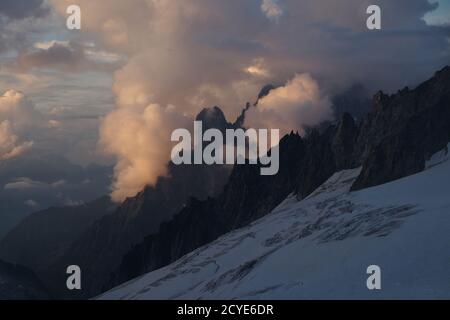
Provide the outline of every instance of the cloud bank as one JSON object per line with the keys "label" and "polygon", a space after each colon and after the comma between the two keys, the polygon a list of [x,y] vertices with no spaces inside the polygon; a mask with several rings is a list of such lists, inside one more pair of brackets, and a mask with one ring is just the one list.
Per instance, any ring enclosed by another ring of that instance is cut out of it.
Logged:
{"label": "cloud bank", "polygon": [[21,155],[30,149],[33,145],[33,141],[29,139],[31,129],[41,120],[41,116],[34,108],[33,104],[25,98],[23,94],[17,91],[9,90],[0,97],[0,160],[10,159]]}
{"label": "cloud bank", "polygon": [[45,0],[2,0],[0,8],[0,15],[6,16],[7,18],[14,19],[22,19],[30,17],[42,17],[49,13],[49,9],[45,5]]}
{"label": "cloud bank", "polygon": [[19,137],[12,132],[11,126],[9,121],[2,121],[0,124],[0,160],[10,159],[19,156],[28,150],[32,146],[33,142],[31,141],[19,142]]}
{"label": "cloud bank", "polygon": [[313,126],[325,120],[331,119],[333,117],[330,99],[322,94],[316,81],[308,74],[296,75],[283,86],[271,90],[268,95],[259,100],[257,106],[248,110],[246,116],[245,127],[279,129],[282,135],[289,133],[291,130],[298,131],[303,134],[306,128]]}
{"label": "cloud bank", "polygon": [[[437,7],[426,0],[378,0],[374,1],[257,0],[194,0],[172,1],[159,0],[109,1],[107,5],[101,1],[78,0],[49,0],[63,16],[68,4],[79,4],[83,11],[83,34],[92,38],[107,51],[111,51],[128,57],[124,66],[115,73],[113,86],[117,107],[104,121],[101,130],[101,144],[118,159],[114,189],[116,200],[132,194],[144,185],[153,183],[157,175],[164,174],[166,150],[159,147],[169,143],[170,136],[165,128],[171,128],[173,114],[166,114],[164,106],[175,105],[179,113],[191,119],[203,107],[219,105],[230,120],[237,116],[247,101],[254,101],[255,95],[267,83],[286,84],[264,99],[249,121],[259,125],[279,126],[286,132],[289,128],[302,130],[305,125],[312,125],[328,116],[327,97],[356,82],[363,83],[372,91],[380,89],[389,91],[424,80],[449,61],[449,27],[428,26],[421,17]],[[369,31],[366,27],[366,9],[371,3],[382,7],[382,31]],[[144,112],[149,105],[158,105],[168,124],[150,119],[139,119],[138,112]],[[137,143],[132,131],[146,133],[160,131],[163,142],[141,137]]]}
{"label": "cloud bank", "polygon": [[187,118],[179,114],[173,106],[163,107],[156,104],[150,104],[144,107],[125,107],[119,108],[111,113],[104,119],[101,129],[101,143],[107,152],[117,156],[118,162],[115,168],[115,179],[111,196],[114,201],[123,201],[126,197],[134,195],[149,184],[154,184],[159,176],[166,175],[167,171],[166,165],[170,157],[171,145],[167,139],[174,129],[188,126]]}

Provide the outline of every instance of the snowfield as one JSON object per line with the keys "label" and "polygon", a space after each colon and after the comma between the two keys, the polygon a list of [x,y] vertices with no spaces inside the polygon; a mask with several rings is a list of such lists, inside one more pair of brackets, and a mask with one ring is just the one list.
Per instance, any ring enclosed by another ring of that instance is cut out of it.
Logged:
{"label": "snowfield", "polygon": [[[188,254],[170,265],[142,276],[104,293],[99,299],[347,299],[377,299],[381,298],[412,299],[450,298],[450,163],[448,153],[444,150],[431,158],[423,172],[386,184],[356,192],[348,191],[361,169],[346,170],[335,174],[306,199],[298,202],[294,196],[289,197],[268,215],[246,227],[224,235],[215,241]],[[378,265],[381,269],[381,290],[369,290],[365,283],[369,276],[366,272],[368,265]]]}

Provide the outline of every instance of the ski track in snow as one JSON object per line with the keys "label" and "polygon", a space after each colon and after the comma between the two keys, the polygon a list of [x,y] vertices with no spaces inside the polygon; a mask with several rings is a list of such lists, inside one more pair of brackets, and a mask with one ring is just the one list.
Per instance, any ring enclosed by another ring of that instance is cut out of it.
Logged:
{"label": "ski track in snow", "polygon": [[[450,298],[450,164],[448,152],[444,150],[431,157],[424,172],[382,185],[355,192],[349,192],[349,188],[360,172],[360,168],[338,172],[304,200],[299,201],[291,195],[269,214],[245,227],[231,232],[183,257],[167,266],[130,281],[103,294],[100,299],[331,299],[416,298]],[[373,264],[380,265],[382,284],[381,290],[368,290],[366,286],[366,268]]]}

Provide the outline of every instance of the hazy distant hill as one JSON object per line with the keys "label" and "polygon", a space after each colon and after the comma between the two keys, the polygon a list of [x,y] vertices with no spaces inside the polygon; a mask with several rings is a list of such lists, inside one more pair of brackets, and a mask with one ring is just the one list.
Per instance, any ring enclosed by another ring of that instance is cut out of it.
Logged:
{"label": "hazy distant hill", "polygon": [[18,266],[0,261],[0,300],[5,300],[14,299],[18,300],[31,299],[31,300],[38,299],[47,299],[51,298],[44,286],[37,278],[32,271],[24,267]]}

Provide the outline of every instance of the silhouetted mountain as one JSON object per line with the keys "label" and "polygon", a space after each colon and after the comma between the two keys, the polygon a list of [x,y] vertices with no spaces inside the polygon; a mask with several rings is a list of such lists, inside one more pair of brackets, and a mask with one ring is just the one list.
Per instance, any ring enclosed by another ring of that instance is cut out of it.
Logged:
{"label": "silhouetted mountain", "polygon": [[340,121],[324,130],[312,129],[304,139],[293,133],[283,138],[279,144],[280,154],[280,170],[276,176],[259,176],[259,165],[239,165],[235,166],[223,193],[215,199],[210,198],[203,201],[192,199],[189,205],[182,209],[172,220],[161,225],[159,232],[146,237],[143,242],[133,248],[124,258],[118,271],[114,273],[107,288],[166,265],[191,251],[216,239],[221,235],[234,229],[243,226],[268,213],[291,193],[295,192],[299,198],[304,198],[324,182],[334,173],[343,169],[355,168],[363,164],[363,168],[353,187],[358,188],[374,185],[415,173],[424,166],[425,158],[445,147],[450,139],[450,67],[446,67],[432,78],[412,91],[402,91],[390,97],[376,94],[372,111],[357,125],[349,114],[344,113]]}
{"label": "silhouetted mountain", "polygon": [[62,256],[72,243],[75,240],[95,221],[107,214],[112,212],[116,206],[108,199],[110,198],[105,196],[91,202],[81,205],[61,207],[52,207],[48,209],[31,214],[24,219],[21,223],[10,231],[0,243],[0,259],[29,267],[39,274],[45,270],[53,263]]}
{"label": "silhouetted mountain", "polygon": [[363,119],[356,145],[364,160],[363,169],[360,175],[354,184],[352,190],[373,186],[419,172],[424,168],[426,159],[446,146],[450,136],[450,67],[447,66],[440,71],[436,72],[435,76],[412,90],[406,88],[391,96],[386,95],[381,92],[375,95],[371,112]]}
{"label": "silhouetted mountain", "polygon": [[[110,275],[111,269],[117,268],[124,254],[147,235],[157,232],[162,223],[171,219],[173,215],[186,205],[189,197],[197,197],[203,199],[207,197],[216,195],[221,191],[229,173],[229,169],[224,166],[188,165],[182,165],[178,166],[171,164],[169,177],[160,177],[155,186],[147,187],[137,195],[124,201],[114,213],[105,216],[96,222],[66,250],[63,256],[48,269],[39,274],[48,286],[59,295],[70,297],[79,295],[85,297],[101,292],[104,284]],[[72,264],[79,265],[83,272],[82,284],[83,292],[68,292],[65,287],[66,267]]]}
{"label": "silhouetted mountain", "polygon": [[34,274],[34,273],[27,268],[7,263],[0,261],[0,300],[26,300],[49,299],[50,296],[43,285]]}
{"label": "silhouetted mountain", "polygon": [[163,224],[158,233],[148,237],[125,256],[118,274],[114,274],[110,287],[144,273],[161,267],[179,258],[189,252],[212,241],[221,235],[237,228],[244,226],[268,213],[291,193],[296,190],[305,195],[311,192],[334,172],[336,171],[339,165],[347,165],[350,161],[343,161],[347,148],[348,140],[352,141],[354,136],[347,137],[347,132],[344,126],[354,127],[353,119],[346,114],[339,126],[330,126],[324,135],[318,135],[315,130],[305,139],[301,138],[297,133],[292,133],[282,138],[279,145],[280,157],[280,169],[277,175],[271,176],[261,176],[259,165],[236,165],[222,194],[215,199],[209,199],[201,201],[195,199],[169,222]]}
{"label": "silhouetted mountain", "polygon": [[[446,282],[450,257],[450,224],[448,218],[450,179],[450,155],[447,148],[433,155],[427,163],[424,171],[398,180],[355,192],[349,192],[350,187],[360,173],[361,168],[343,170],[335,173],[305,199],[298,201],[292,194],[267,215],[246,226],[223,235],[216,240],[189,253],[166,266],[120,285],[96,298],[119,300],[173,299],[188,300],[228,299],[232,300],[301,299],[449,299],[450,293]],[[367,265],[375,263],[388,272],[382,273],[382,290],[368,290],[363,274]]]}
{"label": "silhouetted mountain", "polygon": [[[169,162],[169,176],[160,177],[154,187],[147,187],[134,197],[127,199],[115,210],[110,208],[113,204],[106,197],[84,205],[58,208],[53,208],[32,214],[11,232],[0,244],[0,256],[14,263],[21,263],[32,268],[49,286],[58,296],[63,296],[67,291],[65,286],[66,270],[67,265],[77,264],[81,266],[83,271],[83,297],[89,292],[98,292],[109,277],[111,268],[117,268],[124,254],[144,237],[157,231],[161,223],[169,219],[185,205],[191,196],[203,199],[220,193],[232,169],[225,166],[194,166],[186,165],[176,166]],[[196,119],[203,121],[204,129],[213,128],[225,129],[233,126],[226,120],[220,108],[214,107],[200,112]]]}
{"label": "silhouetted mountain", "polygon": [[195,121],[202,121],[202,126],[204,131],[213,128],[218,129],[222,132],[225,132],[226,129],[234,127],[233,125],[227,121],[223,112],[219,107],[215,106],[211,108],[204,108],[196,117]]}
{"label": "silhouetted mountain", "polygon": [[255,105],[257,105],[258,101],[263,98],[267,96],[270,92],[272,90],[276,88],[277,87],[271,84],[267,84],[262,88],[258,94],[257,98],[257,102],[256,100]]}
{"label": "silhouetted mountain", "polygon": [[0,164],[0,222],[0,239],[24,218],[29,214],[53,206],[63,206],[77,204],[95,199],[100,197],[108,192],[113,168],[109,166],[90,165],[86,167],[73,164],[63,157],[54,154],[50,154],[37,150],[33,150],[24,157],[2,160]]}
{"label": "silhouetted mountain", "polygon": [[[379,93],[373,98],[371,111],[357,123],[349,113],[343,112],[337,121],[321,128],[312,128],[304,138],[293,132],[282,138],[279,145],[280,159],[280,170],[275,176],[260,176],[260,165],[235,165],[231,173],[223,166],[170,166],[170,176],[160,178],[154,187],[147,187],[135,197],[127,199],[114,213],[106,215],[91,225],[65,252],[52,266],[39,275],[61,297],[91,297],[113,286],[149,271],[162,267],[203,245],[210,243],[223,234],[244,226],[267,214],[291,194],[303,200],[337,171],[363,166],[353,186],[354,190],[382,183],[414,173],[422,169],[426,158],[445,147],[450,138],[449,116],[450,96],[450,67],[446,67],[428,81],[413,90],[403,90],[394,95],[389,96]],[[245,110],[253,106],[249,104],[234,124],[227,122],[220,108],[204,109],[197,118],[207,122],[206,127],[216,127],[220,128],[239,127],[245,116]],[[83,272],[83,290],[79,292],[69,292],[65,289],[66,267],[71,264],[78,264]]]}
{"label": "silhouetted mountain", "polygon": [[266,84],[260,91],[255,102],[256,103],[251,104],[247,102],[245,107],[237,118],[233,125],[234,128],[242,128],[244,127],[245,119],[246,112],[252,107],[256,107],[259,101],[259,100],[263,98],[269,94],[271,90],[275,89],[276,87],[270,84]]}
{"label": "silhouetted mountain", "polygon": [[293,189],[299,168],[298,164],[303,156],[305,147],[302,138],[296,134],[292,134],[283,138],[280,143],[280,147],[283,151],[280,155],[280,170],[278,174],[273,176],[260,176],[259,166],[253,165],[241,165],[235,166],[223,193],[216,199],[209,198],[203,201],[192,199],[188,205],[170,221],[162,224],[158,233],[148,237],[125,256],[118,275],[113,280],[108,287],[143,273],[163,266],[200,246],[209,243],[221,235],[235,228],[242,226],[263,215],[273,208],[274,204],[283,200]]}

